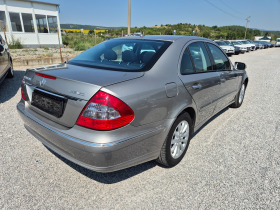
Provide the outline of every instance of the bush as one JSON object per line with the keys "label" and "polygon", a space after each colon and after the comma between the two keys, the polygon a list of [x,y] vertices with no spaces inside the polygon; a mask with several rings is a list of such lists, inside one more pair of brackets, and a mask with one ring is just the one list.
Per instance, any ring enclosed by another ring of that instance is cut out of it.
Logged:
{"label": "bush", "polygon": [[49,48],[45,46],[44,49],[45,50],[49,50]]}
{"label": "bush", "polygon": [[12,49],[22,49],[23,47],[23,46],[20,40],[18,39],[16,39],[12,36],[11,42],[9,44],[9,48]]}

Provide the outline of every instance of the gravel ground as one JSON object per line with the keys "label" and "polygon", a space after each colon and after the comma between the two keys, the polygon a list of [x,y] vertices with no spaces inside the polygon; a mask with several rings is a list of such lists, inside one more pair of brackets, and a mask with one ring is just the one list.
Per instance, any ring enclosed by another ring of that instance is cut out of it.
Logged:
{"label": "gravel ground", "polygon": [[280,54],[280,48],[273,49],[261,50],[231,57],[231,60],[244,62],[248,65],[249,84],[243,105],[238,109],[226,109],[214,117],[192,140],[186,156],[178,166],[168,169],[151,162],[110,174],[102,174],[93,172],[78,166],[52,153],[24,129],[23,124],[16,110],[16,105],[20,98],[20,83],[23,71],[17,70],[13,80],[6,79],[0,86],[0,104],[1,116],[0,120],[1,158],[0,209],[106,209],[111,208],[118,209],[147,208],[173,209],[177,208],[192,209],[280,209],[280,108],[280,66],[279,62]]}
{"label": "gravel ground", "polygon": [[[37,59],[49,57],[60,57],[60,50],[55,48],[25,48],[23,49],[10,49],[11,54],[14,60],[35,59]],[[80,51],[74,51],[73,49],[69,48],[62,48],[62,56],[65,57],[73,57],[78,55],[82,52]]]}

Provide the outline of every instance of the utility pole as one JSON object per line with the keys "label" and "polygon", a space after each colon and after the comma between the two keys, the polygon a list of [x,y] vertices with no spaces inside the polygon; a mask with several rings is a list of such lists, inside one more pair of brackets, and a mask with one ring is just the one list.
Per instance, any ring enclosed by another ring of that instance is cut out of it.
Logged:
{"label": "utility pole", "polygon": [[246,24],[245,37],[244,39],[246,39],[247,30],[248,22],[250,22],[249,19],[251,16],[248,17],[244,20],[246,20]]}
{"label": "utility pole", "polygon": [[131,32],[130,33],[131,23],[131,0],[128,0],[128,36],[130,36]]}
{"label": "utility pole", "polygon": [[95,40],[94,38],[95,42],[95,46],[96,45],[96,41],[97,37],[96,32],[96,28],[94,31]]}

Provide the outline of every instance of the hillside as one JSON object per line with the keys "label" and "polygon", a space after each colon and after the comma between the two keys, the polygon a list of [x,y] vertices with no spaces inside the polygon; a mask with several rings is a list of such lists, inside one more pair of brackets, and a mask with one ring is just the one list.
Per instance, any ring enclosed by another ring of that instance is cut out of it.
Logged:
{"label": "hillside", "polygon": [[[173,24],[159,25],[161,26],[156,25],[151,27],[135,27],[131,28],[131,33],[141,32],[146,35],[156,35],[161,34],[172,35],[176,29],[176,35],[193,35],[193,31],[195,31],[194,35],[208,38],[213,39],[243,39],[245,34],[245,26],[224,26],[220,27],[216,26],[212,26],[198,25],[186,23],[179,23],[177,24]],[[73,24],[61,24],[61,28],[66,29],[86,29],[84,30],[104,29],[108,30],[108,34],[111,36],[119,36],[127,33],[127,27],[109,27],[89,25]],[[273,40],[280,36],[280,31],[267,31],[256,29],[249,29],[247,30],[247,34],[246,38],[251,39],[255,36],[262,36],[266,35],[271,36]]]}
{"label": "hillside", "polygon": [[110,27],[98,26],[90,25],[74,24],[62,24],[60,25],[62,29],[82,29],[89,30],[100,29],[98,30],[105,29],[118,29],[123,27]]}

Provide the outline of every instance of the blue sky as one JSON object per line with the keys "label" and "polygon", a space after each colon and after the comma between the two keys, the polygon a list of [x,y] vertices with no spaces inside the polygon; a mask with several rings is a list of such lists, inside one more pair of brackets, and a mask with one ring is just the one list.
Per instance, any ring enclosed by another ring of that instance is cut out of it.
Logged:
{"label": "blue sky", "polygon": [[[217,26],[232,25],[245,25],[245,18],[251,16],[249,24],[249,28],[255,28],[271,30],[280,30],[280,0],[131,0],[132,4],[132,26],[151,26],[165,24],[187,23],[198,24],[203,24],[208,26],[219,25]],[[56,3],[60,4],[60,15],[61,23],[68,23],[83,24],[105,26],[127,26],[127,22],[128,0],[42,0],[44,1]]]}

